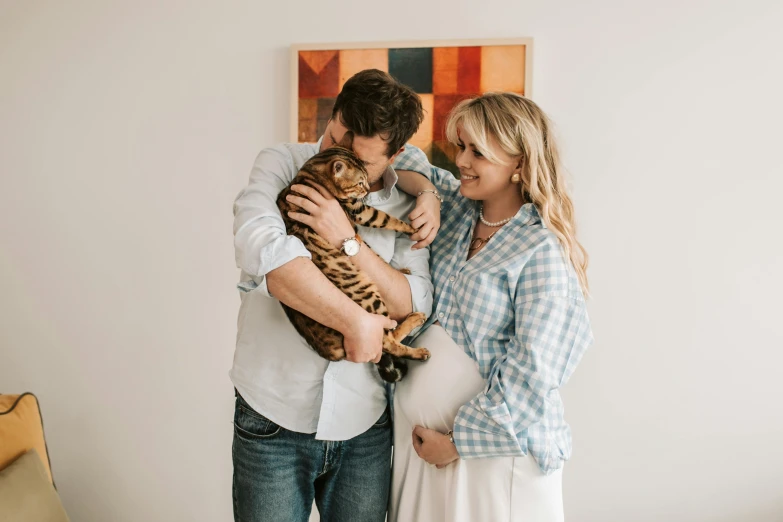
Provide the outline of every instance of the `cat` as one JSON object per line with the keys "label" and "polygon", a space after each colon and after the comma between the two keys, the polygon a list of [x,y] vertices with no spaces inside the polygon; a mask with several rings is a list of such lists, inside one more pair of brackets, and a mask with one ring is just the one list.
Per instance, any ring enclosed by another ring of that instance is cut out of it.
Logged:
{"label": "cat", "polygon": [[[411,234],[416,231],[408,224],[384,212],[363,204],[361,200],[369,191],[368,177],[362,161],[350,150],[352,137],[349,132],[340,144],[329,148],[314,156],[304,164],[289,186],[278,195],[277,204],[285,223],[288,234],[298,237],[311,254],[313,263],[345,294],[367,311],[388,317],[388,309],[374,282],[367,275],[354,265],[344,253],[317,234],[309,227],[290,218],[288,212],[306,212],[286,200],[291,185],[316,183],[322,186],[338,200],[356,229],[358,225],[392,230]],[[383,354],[377,366],[381,378],[388,382],[399,382],[407,372],[407,365],[403,359],[427,361],[431,353],[425,348],[411,348],[400,343],[416,327],[424,323],[426,316],[420,312],[410,313],[394,330],[385,332],[383,342]],[[328,360],[337,361],[345,359],[342,334],[281,303],[289,319],[297,331],[319,355]],[[411,273],[406,269],[402,269],[402,273]]]}

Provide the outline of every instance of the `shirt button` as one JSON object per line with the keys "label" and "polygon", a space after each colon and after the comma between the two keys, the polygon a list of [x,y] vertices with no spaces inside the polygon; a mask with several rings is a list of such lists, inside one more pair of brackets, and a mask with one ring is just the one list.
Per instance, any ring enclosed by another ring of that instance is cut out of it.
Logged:
{"label": "shirt button", "polygon": [[456,277],[455,276],[451,276],[449,279],[450,282],[452,282],[456,281]]}
{"label": "shirt button", "polygon": [[442,312],[441,311],[438,315],[439,318],[443,318],[445,314]]}

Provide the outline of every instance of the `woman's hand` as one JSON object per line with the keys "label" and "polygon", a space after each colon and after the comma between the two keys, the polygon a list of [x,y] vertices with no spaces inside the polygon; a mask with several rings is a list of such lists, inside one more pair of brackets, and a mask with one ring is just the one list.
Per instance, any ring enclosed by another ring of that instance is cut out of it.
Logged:
{"label": "woman's hand", "polygon": [[447,435],[430,429],[424,428],[420,426],[416,426],[413,431],[412,435],[414,448],[418,456],[430,464],[436,466],[440,469],[459,459],[459,455],[455,446]]}
{"label": "woman's hand", "polygon": [[340,204],[326,189],[316,184],[309,186],[296,184],[291,187],[292,191],[302,195],[301,197],[293,194],[286,196],[287,201],[305,210],[308,213],[288,212],[289,217],[312,228],[313,230],[336,248],[340,249],[344,240],[353,237],[355,233],[354,228]]}
{"label": "woman's hand", "polygon": [[411,236],[411,240],[418,241],[412,247],[413,250],[424,248],[432,243],[440,227],[440,208],[441,204],[438,198],[432,192],[423,192],[417,199],[416,207],[409,215],[411,226],[418,231]]}

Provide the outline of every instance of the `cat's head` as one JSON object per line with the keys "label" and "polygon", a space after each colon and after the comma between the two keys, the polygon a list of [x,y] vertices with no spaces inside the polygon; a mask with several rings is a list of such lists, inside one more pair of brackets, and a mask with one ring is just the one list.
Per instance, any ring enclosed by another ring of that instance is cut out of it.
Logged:
{"label": "cat's head", "polygon": [[339,145],[335,145],[314,156],[321,164],[321,174],[324,178],[321,183],[333,194],[336,199],[343,201],[364,198],[369,192],[369,186],[368,175],[362,160],[349,148],[351,145],[350,136],[341,141]]}

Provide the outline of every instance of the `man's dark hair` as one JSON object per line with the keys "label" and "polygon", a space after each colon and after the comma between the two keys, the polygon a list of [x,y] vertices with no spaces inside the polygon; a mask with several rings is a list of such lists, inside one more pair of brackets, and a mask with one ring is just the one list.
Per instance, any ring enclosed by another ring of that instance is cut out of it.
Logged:
{"label": "man's dark hair", "polygon": [[414,135],[423,119],[423,108],[419,97],[413,90],[397,81],[388,74],[376,69],[367,69],[356,74],[347,80],[336,99],[331,118],[339,117],[342,124],[356,135],[366,137],[380,136],[388,145],[386,156],[391,157]]}

